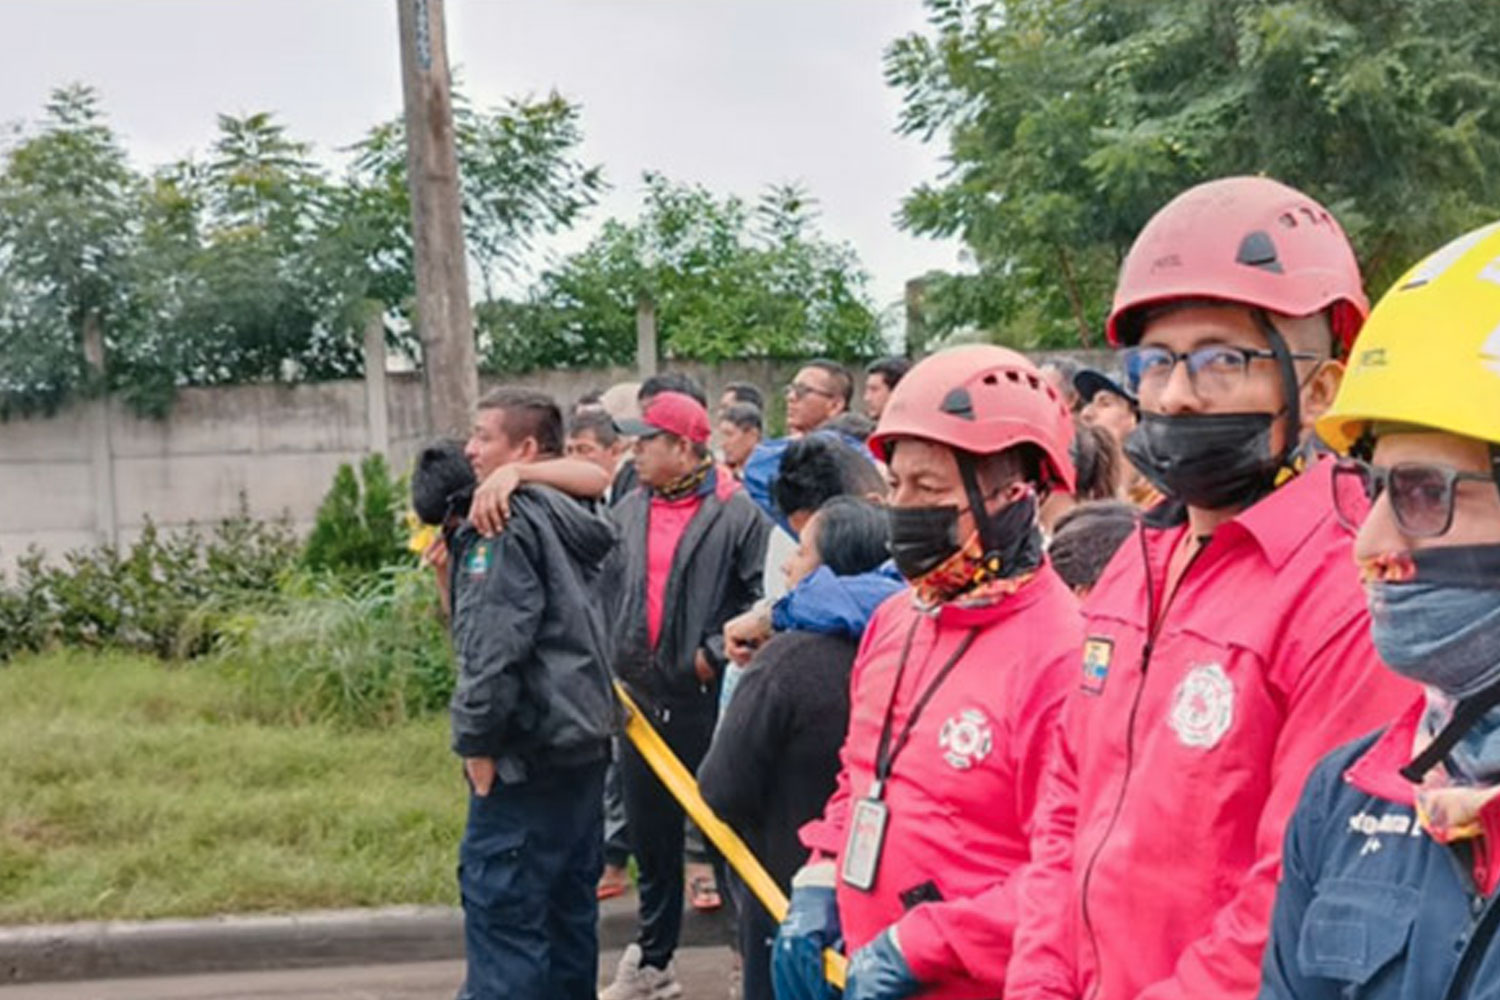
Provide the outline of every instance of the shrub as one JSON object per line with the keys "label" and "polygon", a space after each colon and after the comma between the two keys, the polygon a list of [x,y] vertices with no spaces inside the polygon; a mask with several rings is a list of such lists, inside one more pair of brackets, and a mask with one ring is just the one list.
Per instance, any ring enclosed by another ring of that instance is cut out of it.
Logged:
{"label": "shrub", "polygon": [[194,527],[165,536],[150,521],[127,551],[104,545],[65,553],[60,564],[49,565],[35,548],[19,560],[14,584],[0,577],[0,661],[24,651],[39,651],[57,645],[148,652],[167,659],[195,656],[209,652],[229,615],[274,602],[278,580],[295,566],[298,545],[288,525],[251,520],[242,502],[240,513],[218,523],[207,539]]}
{"label": "shrub", "polygon": [[330,721],[362,726],[389,726],[445,707],[454,683],[453,661],[430,572],[413,566],[388,567],[350,587],[348,579],[306,573],[290,579],[284,589],[285,602],[277,611],[241,621],[242,628],[227,633],[220,646],[219,662],[241,680],[247,693],[246,710],[259,721],[299,723]]}
{"label": "shrub", "polygon": [[319,508],[314,527],[303,554],[303,565],[311,570],[344,573],[374,572],[385,566],[409,561],[402,532],[405,487],[403,479],[393,481],[384,457],[377,453],[366,457],[361,463],[358,478],[349,463],[340,466],[330,489]]}

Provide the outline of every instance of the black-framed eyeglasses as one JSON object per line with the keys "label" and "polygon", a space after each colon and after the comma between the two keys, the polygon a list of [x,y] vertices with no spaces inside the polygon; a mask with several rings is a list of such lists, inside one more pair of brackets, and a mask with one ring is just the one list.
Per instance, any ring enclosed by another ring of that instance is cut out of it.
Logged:
{"label": "black-framed eyeglasses", "polygon": [[801,382],[793,382],[787,386],[786,392],[792,398],[799,401],[810,394],[814,394],[833,399],[836,394],[827,390]]}
{"label": "black-framed eyeglasses", "polygon": [[[1271,350],[1216,344],[1202,346],[1188,352],[1177,352],[1158,345],[1143,345],[1127,348],[1122,352],[1127,390],[1138,397],[1144,391],[1156,392],[1165,387],[1178,363],[1186,363],[1190,380],[1196,393],[1204,396],[1227,395],[1242,386],[1252,362],[1260,360],[1275,360],[1277,355]],[[1307,352],[1290,352],[1289,357],[1294,360],[1318,360],[1318,355]]]}
{"label": "black-framed eyeglasses", "polygon": [[1436,463],[1398,463],[1387,468],[1373,465],[1357,459],[1347,458],[1338,460],[1333,473],[1334,507],[1341,523],[1351,530],[1358,530],[1374,504],[1382,494],[1388,494],[1391,508],[1401,532],[1410,538],[1434,538],[1445,534],[1452,528],[1457,484],[1466,481],[1494,484],[1491,476],[1472,472],[1464,472]]}

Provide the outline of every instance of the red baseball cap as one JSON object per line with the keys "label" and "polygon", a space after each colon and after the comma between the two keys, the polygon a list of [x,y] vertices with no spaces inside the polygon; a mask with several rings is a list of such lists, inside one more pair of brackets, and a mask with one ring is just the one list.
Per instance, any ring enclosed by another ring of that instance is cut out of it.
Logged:
{"label": "red baseball cap", "polygon": [[707,444],[711,434],[708,412],[704,406],[688,395],[671,391],[658,394],[645,404],[641,419],[627,419],[616,421],[620,432],[629,437],[645,438],[664,433],[669,433],[698,444]]}

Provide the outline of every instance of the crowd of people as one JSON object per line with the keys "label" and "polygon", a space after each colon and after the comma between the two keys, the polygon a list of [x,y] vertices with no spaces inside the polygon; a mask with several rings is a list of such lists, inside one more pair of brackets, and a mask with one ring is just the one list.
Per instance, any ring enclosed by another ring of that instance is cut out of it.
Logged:
{"label": "crowd of people", "polygon": [[[1500,222],[1464,235],[1413,266],[1371,310],[1351,245],[1331,211],[1303,193],[1267,178],[1233,177],[1192,187],[1158,210],[1125,256],[1106,329],[1120,363],[1109,373],[978,344],[872,363],[861,376],[835,361],[808,361],[784,388],[786,435],[774,438],[761,388],[734,382],[712,402],[693,378],[674,371],[584,397],[569,411],[529,389],[501,388],[481,400],[470,439],[425,447],[412,472],[413,509],[443,533],[429,550],[460,665],[451,728],[471,791],[459,869],[469,963],[462,997],[666,1000],[683,995],[674,967],[685,904],[728,907],[737,922],[735,995],[751,1000],[832,999],[824,952],[847,955],[846,1000],[1175,1000],[1179,998],[1500,998],[1500,441]],[[779,924],[687,822],[682,806],[620,731],[619,683],[791,900]],[[597,900],[629,891],[633,858],[640,934],[598,988]]]}

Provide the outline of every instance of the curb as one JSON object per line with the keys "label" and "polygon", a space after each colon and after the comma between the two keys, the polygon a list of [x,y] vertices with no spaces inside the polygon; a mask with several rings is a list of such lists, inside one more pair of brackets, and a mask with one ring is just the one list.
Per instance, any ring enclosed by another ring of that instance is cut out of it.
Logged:
{"label": "curb", "polygon": [[[0,928],[0,986],[22,983],[392,963],[449,960],[463,958],[462,912],[456,908],[407,906],[376,909],[315,911],[288,915],[230,916],[205,919],[59,924]],[[637,903],[634,893],[600,903],[599,938],[601,952],[620,949],[636,939]],[[725,910],[706,915],[687,908],[684,915],[680,947],[727,944],[734,921]]]}

